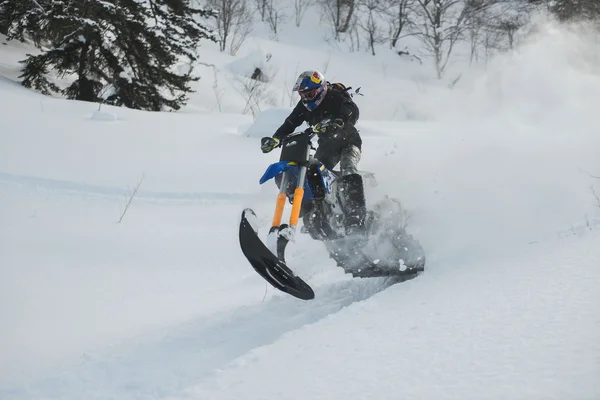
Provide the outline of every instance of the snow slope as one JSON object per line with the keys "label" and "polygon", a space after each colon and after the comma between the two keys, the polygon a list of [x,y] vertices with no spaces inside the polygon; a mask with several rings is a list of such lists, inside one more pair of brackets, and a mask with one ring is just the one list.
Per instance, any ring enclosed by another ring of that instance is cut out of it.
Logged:
{"label": "snow slope", "polygon": [[[8,72],[0,82],[0,399],[296,399],[395,398],[452,399],[596,399],[600,394],[600,295],[596,289],[600,276],[600,209],[589,189],[600,184],[587,173],[599,175],[600,122],[596,118],[600,90],[599,51],[592,37],[577,30],[551,25],[544,26],[516,52],[499,57],[484,71],[464,77],[454,90],[426,84],[421,92],[395,91],[392,103],[413,105],[423,118],[378,112],[379,96],[359,98],[364,151],[361,167],[375,173],[379,185],[368,189],[370,202],[386,194],[399,198],[412,214],[410,230],[421,240],[428,254],[427,272],[414,280],[393,286],[385,279],[353,280],[336,268],[320,244],[301,236],[290,250],[290,265],[316,289],[316,300],[305,303],[272,290],[254,273],[238,249],[236,230],[240,211],[250,205],[268,228],[275,195],[273,186],[258,187],[258,177],[277,154],[262,155],[258,149],[260,131],[269,132],[277,111],[258,119],[233,113],[208,113],[209,107],[192,106],[183,113],[147,113],[87,104],[44,97],[20,88]],[[419,85],[407,78],[392,84],[378,70],[379,59],[349,55],[359,61],[345,70],[349,77],[362,72],[375,89],[393,85]],[[280,60],[291,60],[292,45],[264,41]],[[14,48],[0,50],[4,71],[14,70]],[[121,222],[117,224],[137,183],[141,184]],[[207,92],[198,92],[195,102],[210,104]],[[332,63],[342,72],[347,63],[335,56]],[[224,71],[232,61],[214,59]]]}
{"label": "snow slope", "polygon": [[182,398],[197,399],[240,399],[250,392],[255,399],[295,398],[330,399],[362,398],[393,399],[403,398],[418,399],[522,399],[594,399],[600,391],[600,358],[598,338],[600,296],[597,289],[600,235],[596,232],[585,237],[537,245],[525,255],[500,261],[458,266],[453,272],[434,271],[413,281],[392,287],[365,302],[357,303],[317,323],[292,332],[273,344],[253,350],[217,376],[216,382],[203,383],[188,391]]}

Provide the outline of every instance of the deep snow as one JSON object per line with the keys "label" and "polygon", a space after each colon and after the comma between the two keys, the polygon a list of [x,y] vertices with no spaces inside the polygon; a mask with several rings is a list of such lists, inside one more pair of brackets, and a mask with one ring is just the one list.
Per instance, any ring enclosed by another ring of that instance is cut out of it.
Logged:
{"label": "deep snow", "polygon": [[[321,246],[302,235],[289,251],[290,264],[316,291],[316,300],[305,303],[272,290],[254,273],[237,247],[237,222],[243,207],[254,207],[267,229],[276,195],[273,186],[258,187],[258,177],[277,154],[263,155],[258,148],[260,132],[270,133],[283,113],[276,110],[256,120],[239,114],[244,99],[226,92],[229,113],[216,113],[211,91],[200,91],[184,113],[147,113],[104,106],[98,115],[96,105],[49,98],[24,90],[12,81],[21,44],[0,48],[3,76],[0,80],[0,345],[0,399],[161,398],[177,399],[386,398],[594,399],[600,394],[600,295],[596,289],[600,276],[600,210],[589,187],[600,193],[600,182],[588,174],[600,174],[597,104],[600,100],[600,72],[595,61],[600,53],[594,39],[576,30],[546,24],[514,53],[500,56],[484,70],[466,75],[453,90],[408,74],[392,80],[380,71],[380,60],[361,55],[331,56],[332,76],[362,77],[366,96],[359,98],[364,151],[361,167],[375,173],[379,185],[368,189],[370,202],[386,194],[399,198],[412,214],[409,229],[420,239],[428,254],[427,271],[417,279],[390,287],[386,279],[353,280],[336,268]],[[265,51],[272,51],[280,70],[293,71],[299,47],[255,38]],[[229,56],[214,55],[220,71],[237,71],[252,58],[252,43],[237,58],[237,68]],[[271,90],[284,100],[291,74]],[[117,223],[133,188],[142,183],[121,223]],[[409,105],[410,112],[392,113],[398,105]]]}

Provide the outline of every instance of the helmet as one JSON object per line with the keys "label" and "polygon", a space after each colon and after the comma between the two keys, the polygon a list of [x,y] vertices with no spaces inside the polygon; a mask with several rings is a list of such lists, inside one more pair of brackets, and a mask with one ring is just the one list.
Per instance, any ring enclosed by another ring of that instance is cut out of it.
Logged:
{"label": "helmet", "polygon": [[317,71],[306,71],[300,74],[293,88],[293,91],[298,91],[304,106],[310,111],[314,111],[319,105],[325,97],[327,90],[327,83],[323,75]]}

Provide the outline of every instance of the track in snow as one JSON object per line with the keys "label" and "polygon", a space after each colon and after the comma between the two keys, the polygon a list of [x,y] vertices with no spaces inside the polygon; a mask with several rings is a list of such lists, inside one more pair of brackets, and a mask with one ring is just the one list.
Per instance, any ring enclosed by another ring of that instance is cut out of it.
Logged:
{"label": "track in snow", "polygon": [[103,354],[84,355],[78,365],[57,375],[33,383],[26,389],[0,391],[0,399],[22,399],[43,397],[47,399],[80,399],[83,393],[93,394],[96,399],[145,399],[172,396],[212,376],[232,361],[256,348],[273,343],[287,333],[316,322],[356,302],[363,301],[384,290],[398,281],[391,278],[370,279],[351,279],[315,288],[316,298],[308,303],[286,296],[273,296],[266,302],[255,306],[239,308],[227,315],[194,321],[154,339],[146,338],[136,343],[126,343]]}
{"label": "track in snow", "polygon": [[[315,287],[316,298],[308,303],[277,292],[265,302],[252,306],[245,306],[219,316],[205,317],[148,335],[134,338],[103,351],[84,354],[77,363],[59,371],[55,370],[41,379],[29,381],[27,386],[0,387],[0,399],[79,399],[86,393],[96,398],[127,399],[161,398],[175,395],[206,380],[233,361],[256,348],[272,344],[285,334],[316,322],[354,303],[366,300],[400,280],[395,278],[352,279],[348,276],[344,280]],[[126,189],[9,174],[0,172],[0,188],[9,191],[16,186],[26,198],[32,193],[59,199],[104,200],[110,203],[130,194]],[[183,203],[229,203],[233,208],[248,195],[209,193],[164,193],[139,191],[135,200],[154,204],[179,205]],[[244,270],[252,271],[248,264]]]}
{"label": "track in snow", "polygon": [[[69,197],[73,196],[86,198],[105,199],[121,199],[131,196],[133,189],[118,187],[111,187],[60,180],[19,175],[5,173],[0,171],[0,185],[16,185],[22,188],[48,193],[59,194]],[[249,195],[240,193],[196,192],[163,192],[149,191],[141,189],[135,195],[136,201],[141,201],[151,203],[176,202],[179,203],[200,203],[202,204],[214,202],[238,202]]]}

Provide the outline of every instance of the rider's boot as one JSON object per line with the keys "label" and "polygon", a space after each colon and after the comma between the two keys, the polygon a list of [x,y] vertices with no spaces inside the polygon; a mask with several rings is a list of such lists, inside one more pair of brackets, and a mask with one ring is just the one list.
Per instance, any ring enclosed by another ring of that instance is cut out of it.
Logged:
{"label": "rider's boot", "polygon": [[345,226],[346,234],[352,235],[365,233],[365,224],[367,211],[366,208],[366,202],[364,192],[364,187],[361,175],[356,173],[348,175],[342,177],[344,191],[344,195],[346,202],[346,211]]}

